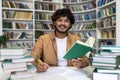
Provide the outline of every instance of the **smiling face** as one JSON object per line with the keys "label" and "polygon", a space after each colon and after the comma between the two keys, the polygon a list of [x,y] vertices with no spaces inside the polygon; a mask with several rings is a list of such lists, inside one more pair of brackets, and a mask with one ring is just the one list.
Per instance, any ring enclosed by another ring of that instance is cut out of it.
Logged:
{"label": "smiling face", "polygon": [[59,17],[55,22],[54,20],[55,29],[57,32],[62,33],[67,33],[68,31],[71,27],[70,21],[66,16],[64,17],[63,16]]}

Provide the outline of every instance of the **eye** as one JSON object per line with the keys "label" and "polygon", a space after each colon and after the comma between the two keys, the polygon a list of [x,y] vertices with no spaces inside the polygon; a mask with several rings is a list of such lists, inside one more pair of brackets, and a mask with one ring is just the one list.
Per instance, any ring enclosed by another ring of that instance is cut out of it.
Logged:
{"label": "eye", "polygon": [[69,23],[71,21],[69,20],[65,20],[65,22]]}

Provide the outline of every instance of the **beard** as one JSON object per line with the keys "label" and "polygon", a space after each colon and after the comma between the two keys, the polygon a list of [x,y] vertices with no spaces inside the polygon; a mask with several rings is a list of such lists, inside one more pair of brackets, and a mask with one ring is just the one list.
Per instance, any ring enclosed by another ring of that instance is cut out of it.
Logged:
{"label": "beard", "polygon": [[[67,28],[66,26],[62,25],[61,25],[57,27],[55,25],[54,28],[55,26],[55,31],[56,31],[63,34],[68,32],[71,27]],[[65,30],[60,30],[59,27],[62,26],[63,26]]]}

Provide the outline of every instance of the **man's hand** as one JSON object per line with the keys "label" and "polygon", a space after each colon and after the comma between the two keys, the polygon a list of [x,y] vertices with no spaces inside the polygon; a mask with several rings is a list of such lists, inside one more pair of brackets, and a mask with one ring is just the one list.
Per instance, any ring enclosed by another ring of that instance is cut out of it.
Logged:
{"label": "man's hand", "polygon": [[48,71],[46,70],[50,67],[49,66],[47,63],[41,62],[43,63],[38,62],[37,65],[37,72],[43,72]]}
{"label": "man's hand", "polygon": [[72,62],[73,66],[79,68],[83,65],[82,64],[83,59],[81,58],[77,58],[79,59],[73,59]]}

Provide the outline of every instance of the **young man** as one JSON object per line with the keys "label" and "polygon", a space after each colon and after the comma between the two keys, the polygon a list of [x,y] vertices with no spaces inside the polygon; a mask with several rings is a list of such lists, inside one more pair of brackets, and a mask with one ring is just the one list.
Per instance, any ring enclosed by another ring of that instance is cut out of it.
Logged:
{"label": "young man", "polygon": [[[60,9],[56,10],[56,12],[52,15],[52,19],[54,27],[55,28],[53,33],[46,34],[42,36],[40,36],[34,47],[32,51],[32,55],[33,55],[35,60],[34,63],[37,67],[37,70],[38,72],[45,71],[50,67],[48,66],[74,66],[78,68],[87,66],[88,64],[89,66],[89,62],[87,57],[86,56],[82,58],[78,59],[73,59],[75,60],[69,61],[65,60],[63,57],[68,49],[70,49],[70,48],[76,41],[80,39],[79,37],[68,32],[74,23],[75,21],[74,17],[70,10],[68,9],[62,8],[64,9]],[[44,62],[39,62],[36,60],[40,59]]]}

